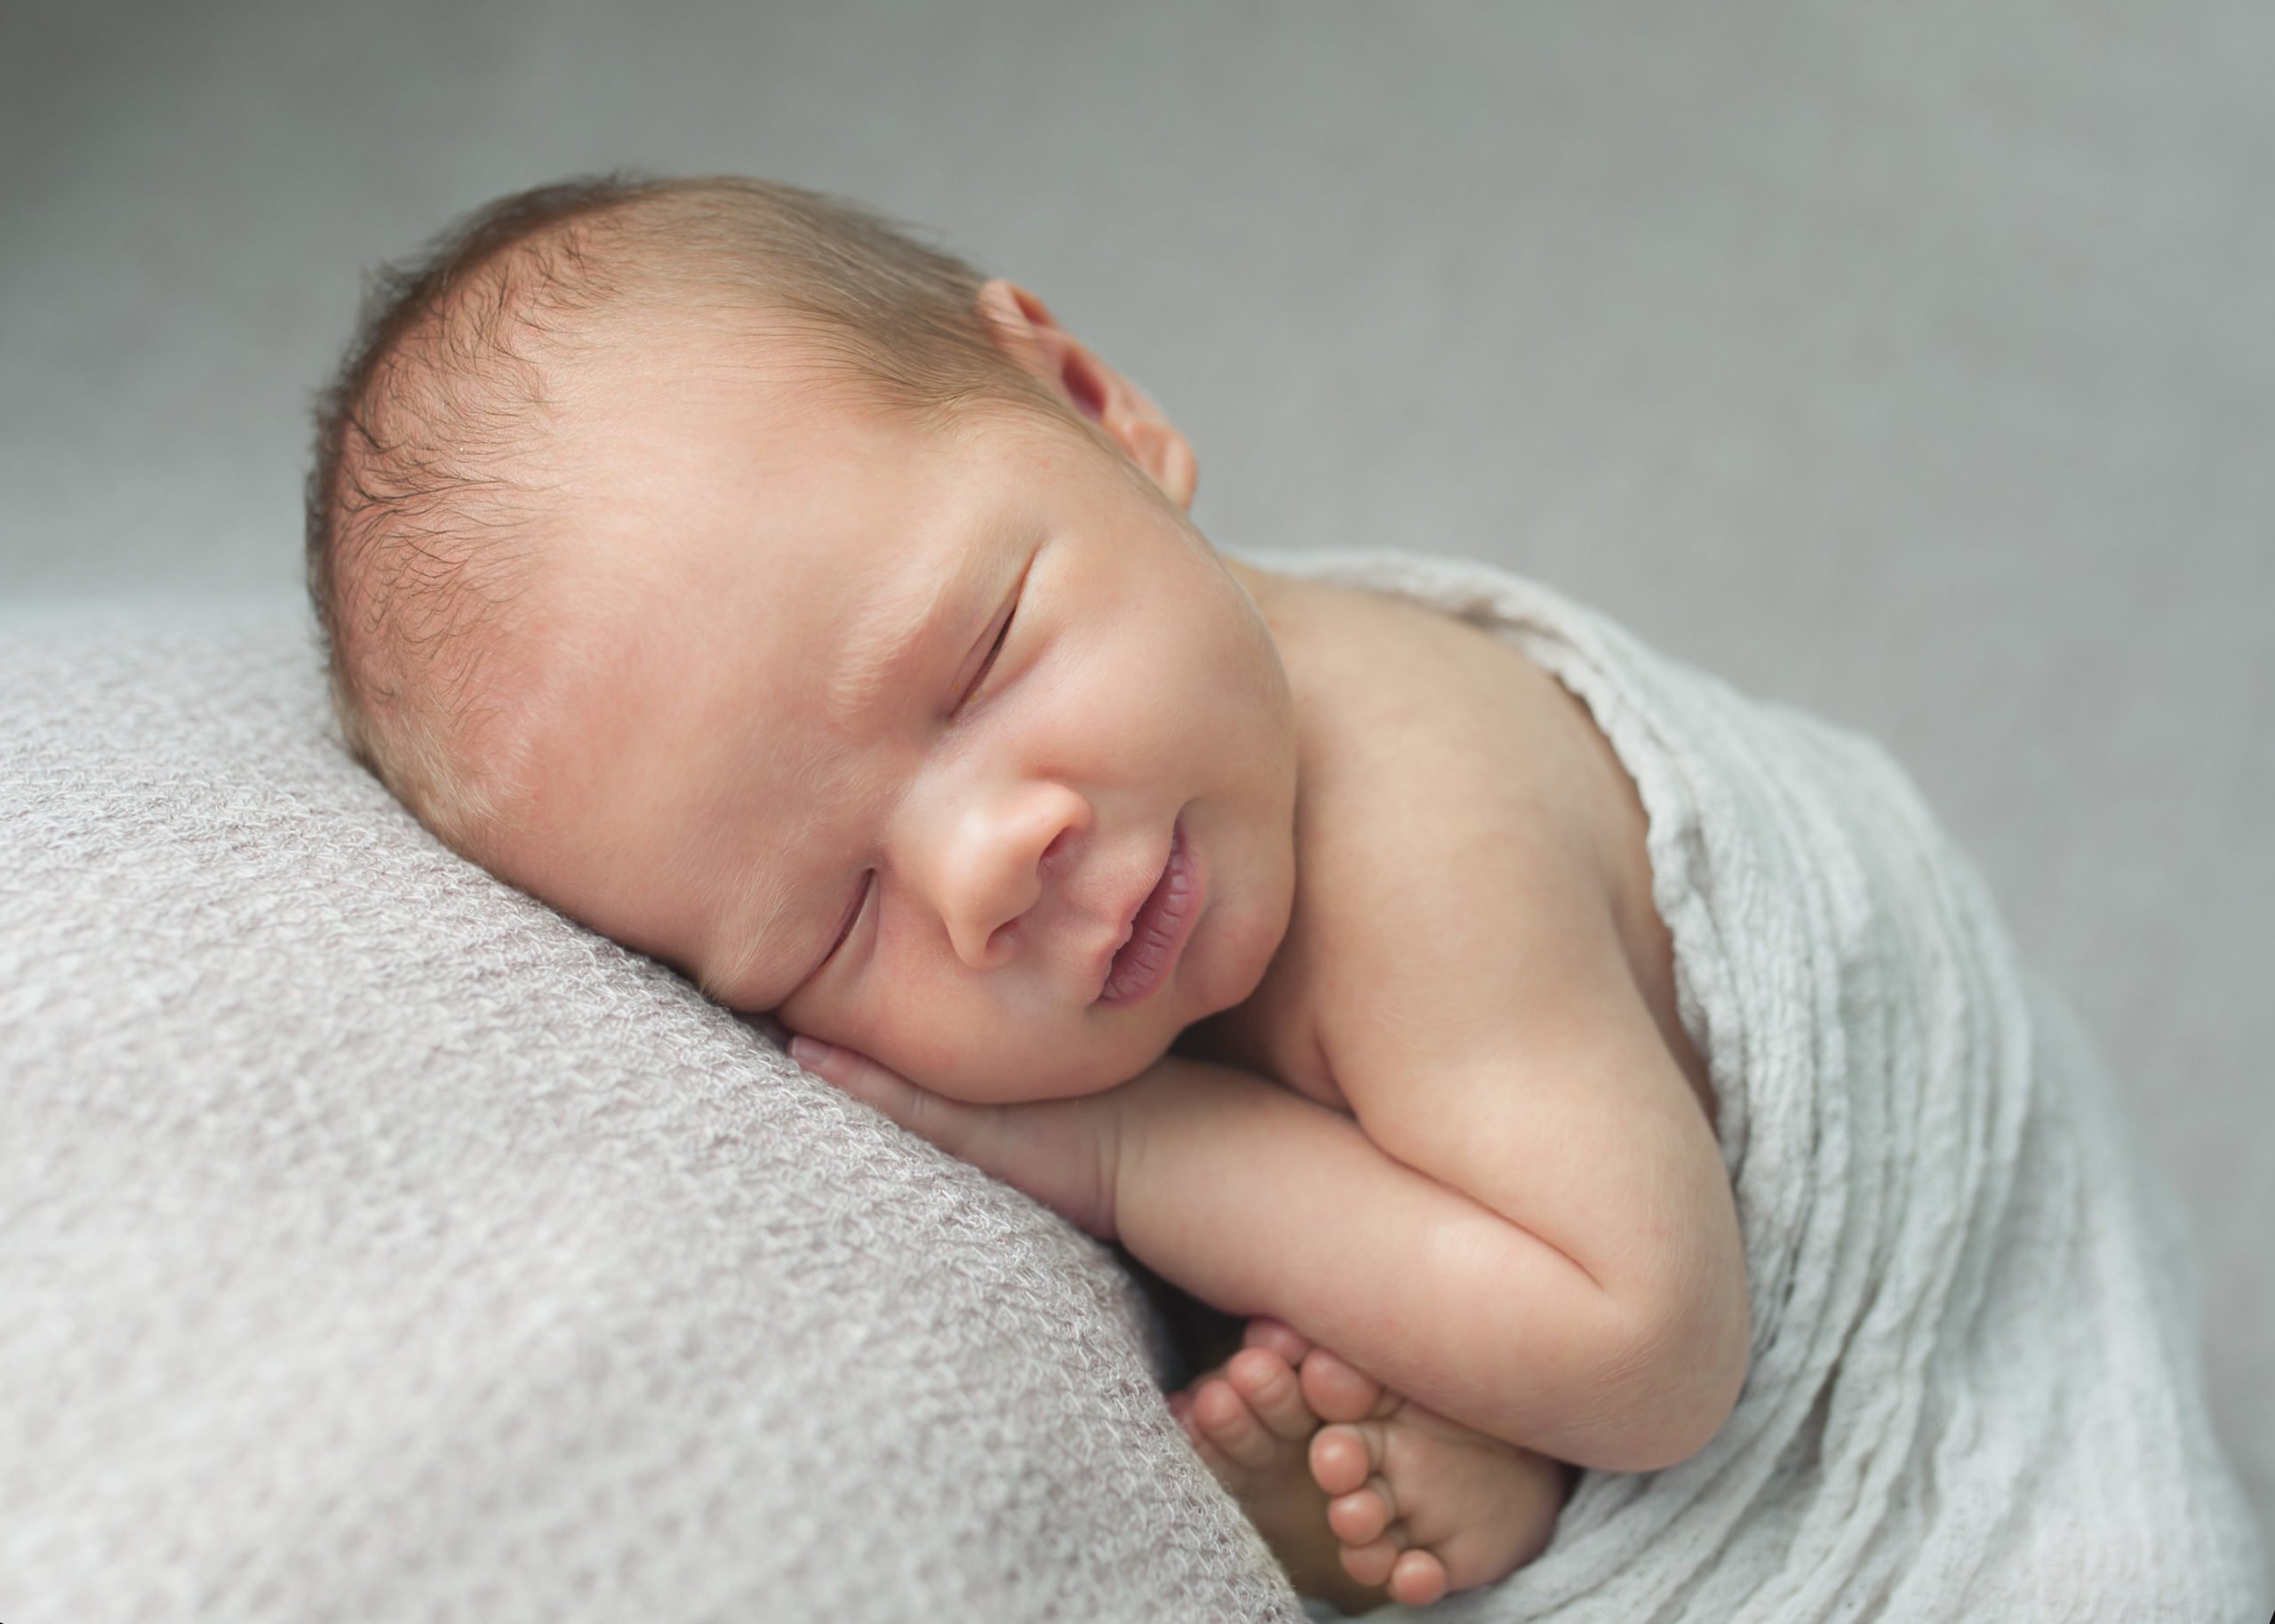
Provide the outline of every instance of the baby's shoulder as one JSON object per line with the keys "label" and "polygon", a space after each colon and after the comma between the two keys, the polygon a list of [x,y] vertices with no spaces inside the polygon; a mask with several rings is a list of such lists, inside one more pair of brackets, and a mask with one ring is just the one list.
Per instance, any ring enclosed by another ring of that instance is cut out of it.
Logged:
{"label": "baby's shoulder", "polygon": [[1472,625],[1401,600],[1348,587],[1274,577],[1262,601],[1296,696],[1302,765],[1300,856],[1315,881],[1343,887],[1358,877],[1339,867],[1350,856],[1376,872],[1385,856],[1438,871],[1464,849],[1448,840],[1478,835],[1551,857],[1557,871],[1616,869],[1629,834],[1641,837],[1641,813],[1630,780],[1584,706],[1524,653]]}
{"label": "baby's shoulder", "polygon": [[1337,768],[1349,758],[1410,752],[1449,736],[1475,735],[1465,742],[1533,746],[1532,752],[1512,756],[1508,767],[1524,768],[1544,750],[1557,754],[1595,733],[1585,712],[1557,682],[1515,648],[1470,624],[1403,600],[1340,585],[1274,577],[1262,602],[1296,693],[1308,742],[1330,751],[1323,765]]}
{"label": "baby's shoulder", "polygon": [[1532,1047],[1553,1008],[1585,1009],[1633,998],[1672,1011],[1671,948],[1651,903],[1645,816],[1631,780],[1583,705],[1524,654],[1472,625],[1406,602],[1357,590],[1272,577],[1257,593],[1296,693],[1301,754],[1296,906],[1288,941],[1249,1013],[1279,1075],[1322,1098],[1361,1046],[1404,1045],[1417,1056],[1456,1039],[1473,1047]]}

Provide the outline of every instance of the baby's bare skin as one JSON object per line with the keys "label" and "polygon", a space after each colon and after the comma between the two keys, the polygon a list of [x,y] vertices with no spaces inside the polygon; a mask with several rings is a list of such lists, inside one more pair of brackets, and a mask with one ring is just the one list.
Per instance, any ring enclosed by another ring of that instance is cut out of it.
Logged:
{"label": "baby's bare skin", "polygon": [[[1644,817],[1632,785],[1583,708],[1522,656],[1457,623],[1400,603],[1240,569],[1265,614],[1295,689],[1303,766],[1294,916],[1262,984],[1245,1003],[1187,1031],[1177,1058],[1111,1095],[992,1113],[925,1096],[881,1070],[801,1041],[799,1055],[822,1074],[1110,1235],[1209,1302],[1264,1315],[1249,1349],[1180,1397],[1179,1420],[1305,1588],[1352,1607],[1388,1599],[1417,1604],[1503,1577],[1545,1544],[1567,1484],[1562,1461],[1640,1468],[1687,1455],[1726,1409],[1743,1364],[1744,1314],[1734,1222],[1710,1126],[1711,1093],[1675,1013],[1671,942],[1650,901]],[[1661,1431],[1633,1437],[1626,1392],[1601,1393],[1598,1345],[1559,1332],[1600,1305],[1595,1278],[1567,1273],[1572,1254],[1633,1246],[1638,1191],[1658,1199],[1649,1269],[1721,1283],[1665,1357],[1696,1356],[1708,1381],[1658,1398]],[[1413,1291],[1414,1262],[1480,1216],[1472,1202],[1529,1216],[1501,1266],[1540,1270],[1521,1326],[1455,1293],[1459,1308],[1433,1316],[1436,1290]],[[1113,1188],[1066,1183],[1066,1168],[1101,1165],[1067,1147],[1093,1142],[1078,1119],[1114,1108]],[[1529,1050],[1546,1060],[1569,1043],[1596,1063],[1537,1083],[1536,1107],[1559,1126],[1512,1114]],[[1273,1125],[1225,1107],[1233,1079],[1258,1075],[1288,1091],[1250,1099]],[[1609,1233],[1566,1230],[1559,1256],[1526,1255],[1595,1202]],[[1523,1381],[1527,1344],[1565,1368],[1537,1385]],[[1145,1156],[1131,1143],[1165,1126],[1185,1151]],[[1465,1071],[1465,1051],[1482,1048],[1497,1063]]]}
{"label": "baby's bare skin", "polygon": [[1461,1427],[1399,1397],[1278,1321],[1251,1320],[1240,1354],[1171,1399],[1171,1408],[1212,1472],[1240,1501],[1305,1593],[1329,1599],[1346,1612],[1361,1612],[1385,1600],[1417,1605],[1504,1578],[1546,1546],[1567,1487],[1566,1469],[1553,1461]]}
{"label": "baby's bare skin", "polygon": [[[1703,1071],[1675,1016],[1671,944],[1655,911],[1636,792],[1583,708],[1522,655],[1452,619],[1369,595],[1225,565],[1186,525],[1191,453],[1156,410],[1016,290],[994,283],[982,299],[1008,350],[1091,417],[1101,437],[1008,414],[944,429],[812,401],[762,348],[745,369],[718,366],[719,335],[664,329],[563,386],[557,481],[586,518],[526,608],[533,704],[518,712],[514,799],[493,837],[492,867],[598,929],[677,964],[735,1007],[778,1009],[802,1063],[917,1133],[1017,1186],[1216,1307],[1266,1323],[1251,1347],[1180,1404],[1204,1452],[1305,1584],[1411,1600],[1494,1580],[1537,1552],[1553,1525],[1567,1463],[1625,1471],[1667,1466],[1703,1445],[1736,1401],[1748,1344],[1743,1256]],[[1126,995],[1124,945],[1177,874],[1200,896],[1156,975]]]}
{"label": "baby's bare skin", "polygon": [[[1502,767],[1505,781],[1552,779],[1563,794],[1533,817],[1594,844],[1593,860],[1610,888],[1623,957],[1652,1022],[1706,1112],[1712,1094],[1675,1013],[1671,942],[1650,901],[1644,817],[1629,782],[1581,707],[1518,655],[1443,618],[1370,598],[1241,571],[1287,659],[1306,743],[1306,816],[1345,830],[1340,851],[1459,849],[1493,814],[1494,790],[1474,768]],[[1242,1355],[1193,1389],[1178,1413],[1214,1469],[1262,1526],[1304,1525],[1322,1511],[1338,1542],[1345,1610],[1368,1596],[1418,1604],[1503,1577],[1545,1545],[1566,1486],[1563,1468],[1548,1459],[1457,1423],[1389,1389],[1277,1321],[1257,1320]],[[1338,1039],[1330,965],[1400,945],[1351,904],[1368,880],[1336,871],[1335,853],[1306,848],[1299,821],[1297,905],[1288,941],[1254,998],[1189,1033],[1180,1047],[1263,1071],[1335,1111],[1350,1112],[1328,1059]],[[1466,784],[1415,770],[1433,755],[1473,779]],[[1369,716],[1407,710],[1401,726],[1370,724]],[[1471,699],[1444,691],[1448,682],[1467,682]],[[1350,941],[1317,938],[1342,927]],[[1358,1007],[1381,1021],[1370,999]]]}

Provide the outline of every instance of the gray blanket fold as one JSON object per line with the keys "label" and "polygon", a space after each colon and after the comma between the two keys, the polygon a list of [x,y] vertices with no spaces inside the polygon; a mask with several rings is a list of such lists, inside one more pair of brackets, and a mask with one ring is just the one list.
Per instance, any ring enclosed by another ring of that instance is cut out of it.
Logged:
{"label": "gray blanket fold", "polygon": [[325,739],[319,681],[298,609],[172,632],[135,617],[0,638],[0,1620],[908,1620],[1295,1619],[1294,1598],[1172,1424],[1153,1383],[1138,1305],[1110,1258],[1045,1213],[833,1095],[670,974],[572,927],[443,852]]}

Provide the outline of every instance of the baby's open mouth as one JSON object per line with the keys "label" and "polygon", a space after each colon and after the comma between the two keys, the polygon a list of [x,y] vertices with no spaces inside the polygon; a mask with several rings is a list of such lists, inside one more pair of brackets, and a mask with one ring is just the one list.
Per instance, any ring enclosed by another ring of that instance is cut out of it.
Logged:
{"label": "baby's open mouth", "polygon": [[1125,1006],[1144,1000],[1165,980],[1183,946],[1196,912],[1196,878],[1180,821],[1173,830],[1170,850],[1162,874],[1133,918],[1129,936],[1114,956],[1098,1002],[1109,1006]]}

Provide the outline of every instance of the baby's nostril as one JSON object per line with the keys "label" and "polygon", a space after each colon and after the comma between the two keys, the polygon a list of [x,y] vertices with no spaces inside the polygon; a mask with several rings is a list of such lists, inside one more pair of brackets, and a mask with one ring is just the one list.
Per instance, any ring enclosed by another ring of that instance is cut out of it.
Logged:
{"label": "baby's nostril", "polygon": [[1054,859],[1064,856],[1068,846],[1073,831],[1069,829],[1062,829],[1046,847],[1039,860],[1039,865],[1046,869],[1050,866]]}

